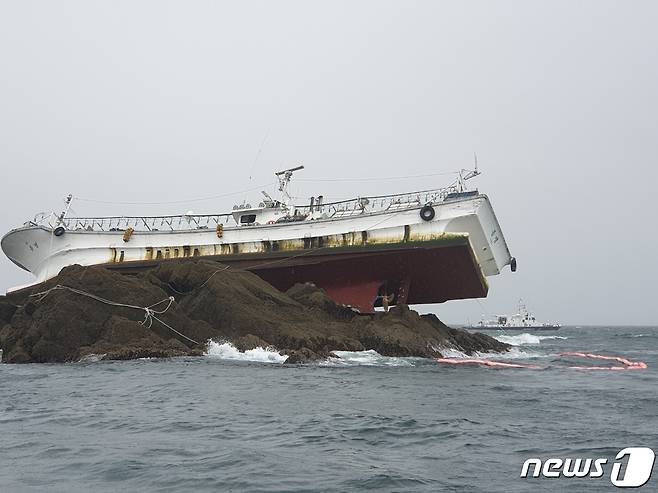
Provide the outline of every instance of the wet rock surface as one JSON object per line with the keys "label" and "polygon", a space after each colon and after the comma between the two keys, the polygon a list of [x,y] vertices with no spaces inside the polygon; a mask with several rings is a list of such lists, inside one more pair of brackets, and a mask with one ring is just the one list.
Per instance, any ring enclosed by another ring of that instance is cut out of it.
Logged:
{"label": "wet rock surface", "polygon": [[[385,356],[439,357],[441,349],[453,348],[466,353],[507,351],[509,346],[485,335],[448,328],[434,315],[421,315],[405,306],[394,307],[387,313],[361,315],[348,308],[337,305],[321,290],[310,284],[296,285],[286,293],[281,292],[250,272],[230,269],[213,261],[169,261],[150,271],[134,275],[125,275],[99,267],[67,266],[56,278],[33,288],[0,298],[0,344],[4,363],[65,362],[91,358],[104,359],[130,359],[148,357],[196,356],[204,354],[208,340],[229,341],[242,351],[259,347],[272,347],[287,355],[289,364],[305,363],[326,358],[334,351],[374,350]],[[146,317],[145,307],[152,306],[158,320]],[[92,294],[95,298],[66,289],[51,289],[58,285]],[[169,303],[169,296],[174,298],[166,312],[160,313]]]}

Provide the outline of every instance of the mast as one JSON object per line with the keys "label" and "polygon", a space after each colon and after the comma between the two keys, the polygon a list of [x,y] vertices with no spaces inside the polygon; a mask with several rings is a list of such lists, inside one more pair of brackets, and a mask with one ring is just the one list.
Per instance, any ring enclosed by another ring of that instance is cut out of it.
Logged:
{"label": "mast", "polygon": [[524,316],[528,314],[527,308],[522,298],[519,298],[518,307],[518,311],[520,315]]}
{"label": "mast", "polygon": [[66,217],[70,209],[73,197],[71,193],[65,198],[65,202],[66,206],[65,210],[61,212],[57,219],[57,225],[61,225]]}
{"label": "mast", "polygon": [[458,192],[462,192],[466,190],[466,186],[465,182],[481,174],[481,173],[478,169],[477,155],[474,152],[474,169],[470,170],[462,168],[459,172],[457,182],[458,188]]}
{"label": "mast", "polygon": [[294,172],[304,169],[303,165],[295,167],[280,171],[275,173],[275,176],[277,176],[279,183],[279,190],[282,195],[282,201],[286,208],[290,207],[292,203],[292,199],[290,195],[288,190],[291,179]]}

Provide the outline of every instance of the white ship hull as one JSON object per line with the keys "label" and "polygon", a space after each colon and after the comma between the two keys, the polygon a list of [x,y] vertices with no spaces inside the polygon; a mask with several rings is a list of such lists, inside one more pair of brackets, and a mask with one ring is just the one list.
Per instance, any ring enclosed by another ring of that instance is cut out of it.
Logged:
{"label": "white ship hull", "polygon": [[[125,230],[98,231],[89,227],[65,231],[61,236],[55,236],[52,226],[31,224],[12,230],[2,238],[1,245],[4,252],[16,265],[32,273],[39,283],[59,274],[62,268],[73,264],[88,265],[126,263],[194,256],[203,257],[229,255],[265,252],[268,243],[277,242],[289,250],[303,250],[310,244],[309,239],[321,237],[333,239],[325,242],[324,248],[335,246],[370,244],[385,242],[419,241],[439,238],[443,235],[458,234],[468,235],[472,250],[483,275],[490,276],[498,274],[512,259],[495,214],[486,195],[477,195],[434,204],[435,217],[428,222],[420,218],[420,205],[402,210],[367,213],[345,217],[301,221],[294,223],[268,224],[248,226],[226,225],[219,235],[214,223],[207,227],[195,226],[199,229],[135,231],[125,242]],[[205,215],[185,218],[192,225],[198,224]]]}

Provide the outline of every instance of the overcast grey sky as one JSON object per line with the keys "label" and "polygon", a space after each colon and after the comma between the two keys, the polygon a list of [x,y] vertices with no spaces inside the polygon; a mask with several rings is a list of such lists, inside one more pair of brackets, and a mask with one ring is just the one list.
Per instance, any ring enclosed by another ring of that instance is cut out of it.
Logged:
{"label": "overcast grey sky", "polygon": [[[307,168],[298,178],[373,177],[426,174],[469,167],[475,150],[484,173],[476,185],[490,196],[512,252],[519,260],[519,272],[490,278],[490,296],[481,303],[487,312],[511,312],[522,295],[539,318],[579,324],[658,324],[658,238],[656,197],[658,142],[658,3],[637,1],[396,2],[106,1],[0,1],[0,162],[2,167],[0,230],[4,233],[43,210],[60,210],[65,194],[115,201],[162,201],[214,195],[271,183],[273,170],[302,162]],[[440,178],[345,183],[299,182],[300,194],[344,195],[393,192],[447,183]],[[78,214],[213,212],[231,208],[238,198],[160,207],[108,206],[79,202],[73,205]],[[448,321],[477,320],[483,308],[473,300],[423,307]],[[30,277],[1,256],[0,290],[29,281]]]}

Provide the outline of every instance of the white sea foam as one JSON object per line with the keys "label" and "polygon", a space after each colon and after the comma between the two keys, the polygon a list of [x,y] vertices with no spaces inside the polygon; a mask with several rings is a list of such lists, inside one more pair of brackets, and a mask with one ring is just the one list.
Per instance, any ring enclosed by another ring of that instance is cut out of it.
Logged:
{"label": "white sea foam", "polygon": [[84,363],[95,363],[103,360],[107,353],[99,354],[92,353],[85,356],[80,359],[79,362]]}
{"label": "white sea foam", "polygon": [[373,350],[365,351],[333,351],[337,358],[331,358],[319,364],[323,366],[366,366],[411,367],[423,360],[422,358],[404,357],[391,357],[383,356]]}
{"label": "white sea foam", "polygon": [[543,336],[526,333],[512,335],[504,334],[495,335],[494,338],[499,341],[515,346],[533,345],[540,344],[544,340],[559,339],[564,340],[568,338],[566,337],[554,335],[548,336]]}
{"label": "white sea foam", "polygon": [[273,348],[265,348],[259,347],[242,352],[230,343],[227,342],[221,343],[210,340],[207,347],[206,356],[227,360],[248,361],[270,363],[284,363],[288,357],[287,355],[282,355]]}

